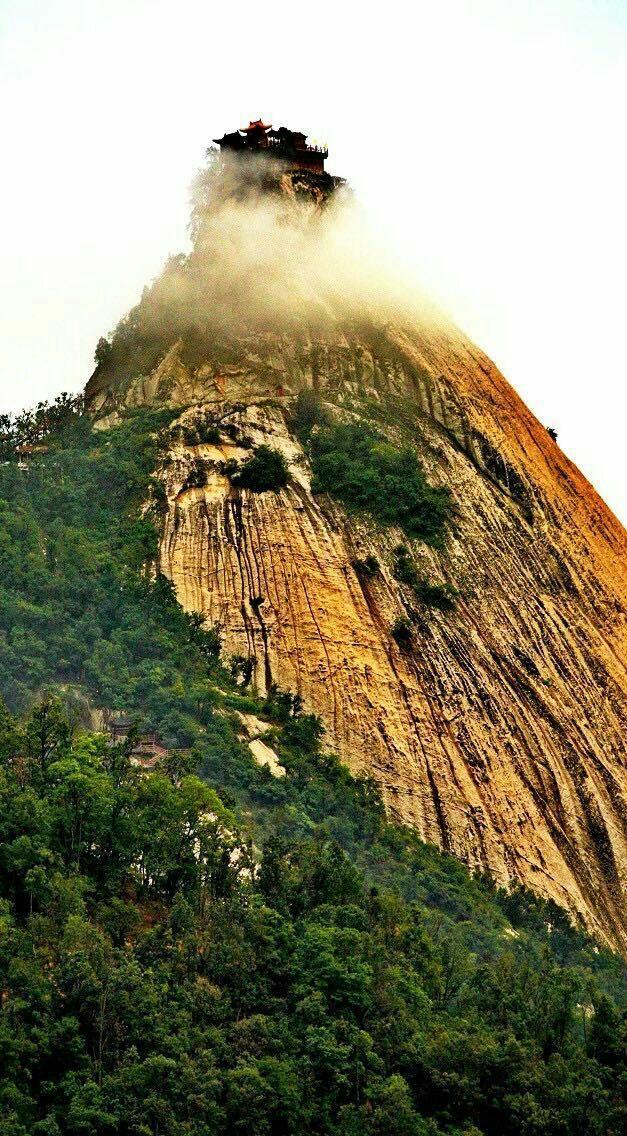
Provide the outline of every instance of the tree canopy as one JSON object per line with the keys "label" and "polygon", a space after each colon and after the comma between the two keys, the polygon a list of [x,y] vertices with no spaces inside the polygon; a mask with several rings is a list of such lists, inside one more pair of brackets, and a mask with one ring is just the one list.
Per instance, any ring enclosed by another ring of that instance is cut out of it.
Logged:
{"label": "tree canopy", "polygon": [[[171,412],[130,414],[119,427],[98,433],[73,409],[26,471],[13,459],[0,467],[0,684],[5,701],[0,716],[0,1136],[228,1136],[388,1136],[568,1136],[617,1136],[625,1130],[627,971],[624,962],[574,927],[564,911],[517,888],[507,893],[387,820],[375,785],[368,777],[356,777],[323,749],[323,728],[292,693],[273,688],[262,702],[232,680],[219,661],[220,629],[205,629],[201,613],[186,614],[153,566],[161,504],[155,474],[169,437]],[[116,745],[92,728],[94,707],[124,708],[138,727],[155,729],[167,745],[168,755],[152,774],[132,765],[129,742]],[[243,710],[260,716],[287,775],[279,780],[257,766],[240,735]]]}
{"label": "tree canopy", "polygon": [[0,1048],[0,1132],[13,1135],[123,1133],[160,1136],[310,1134],[519,1134],[624,1132],[626,1014],[600,989],[591,973],[559,964],[551,945],[529,938],[524,949],[468,950],[464,932],[440,928],[422,903],[370,882],[338,843],[319,832],[296,840],[274,831],[255,855],[234,814],[206,782],[193,775],[140,772],[129,760],[129,746],[110,744],[103,735],[73,734],[58,703],[48,698],[22,725],[4,710],[0,716]]}

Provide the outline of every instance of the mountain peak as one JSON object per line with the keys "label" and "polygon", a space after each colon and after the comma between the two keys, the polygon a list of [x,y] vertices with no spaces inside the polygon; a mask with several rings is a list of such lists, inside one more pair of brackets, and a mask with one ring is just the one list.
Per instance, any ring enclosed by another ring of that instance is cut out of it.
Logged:
{"label": "mountain peak", "polygon": [[[352,206],[340,198],[321,211],[301,199],[265,193],[248,173],[260,159],[244,150],[235,174],[216,157],[196,184],[190,257],[176,258],[120,325],[86,390],[87,407],[100,426],[112,425],[127,408],[165,406],[178,410],[180,431],[163,478],[164,512],[158,564],[185,608],[221,630],[226,655],[245,660],[250,683],[263,694],[274,684],[297,693],[325,723],[327,742],[354,771],[365,770],[377,780],[390,813],[431,841],[501,882],[518,880],[576,914],[611,943],[627,944],[624,883],[627,864],[627,791],[624,756],[626,625],[625,532],[544,426],[536,420],[488,358],[443,318],[401,298],[356,257],[347,235]],[[238,481],[237,469],[262,446],[283,456],[289,476],[284,487],[257,492]],[[297,420],[303,395],[315,400],[317,419],[308,431]],[[428,526],[439,494],[450,502],[438,532]],[[270,126],[252,122],[247,137],[270,138]]]}

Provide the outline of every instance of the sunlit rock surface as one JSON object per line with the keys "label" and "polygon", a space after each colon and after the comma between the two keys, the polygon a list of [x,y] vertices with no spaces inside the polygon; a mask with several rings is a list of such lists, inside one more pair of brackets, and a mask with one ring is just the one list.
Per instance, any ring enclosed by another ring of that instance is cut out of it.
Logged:
{"label": "sunlit rock surface", "polygon": [[[627,948],[627,850],[625,532],[598,496],[483,354],[446,324],[405,327],[338,324],[334,331],[243,337],[222,360],[219,349],[192,373],[175,342],[154,373],[119,384],[94,379],[87,390],[90,408],[102,427],[113,422],[122,407],[171,403],[191,418],[201,408],[221,413],[253,446],[265,442],[283,451],[291,470],[291,486],[280,493],[255,494],[233,488],[223,470],[224,459],[247,455],[224,434],[221,445],[175,446],[162,473],[168,492],[160,561],[183,606],[222,626],[225,653],[253,657],[253,682],[261,692],[274,682],[297,693],[324,720],[327,742],[355,772],[365,770],[379,781],[389,811],[429,840],[503,882],[515,878],[580,915],[590,929]],[[422,574],[460,589],[460,598],[450,614],[424,608],[411,653],[400,651],[389,632],[409,600],[392,575],[392,550],[403,535],[348,516],[330,499],[311,496],[308,464],[289,426],[293,397],[302,386],[313,386],[337,413],[372,419],[390,438],[415,445],[431,482],[451,488],[456,514],[441,552],[414,541],[411,551]],[[370,554],[380,559],[381,574],[368,580],[357,575],[351,563]],[[207,485],[183,488],[196,459],[207,462]]]}

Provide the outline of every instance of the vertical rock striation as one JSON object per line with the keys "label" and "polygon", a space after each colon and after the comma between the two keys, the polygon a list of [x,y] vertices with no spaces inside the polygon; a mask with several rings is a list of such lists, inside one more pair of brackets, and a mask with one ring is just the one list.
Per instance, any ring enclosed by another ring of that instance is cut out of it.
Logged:
{"label": "vertical rock striation", "polygon": [[[302,694],[306,707],[323,717],[328,744],[356,771],[366,770],[378,780],[390,811],[431,841],[503,882],[515,878],[571,910],[610,942],[627,947],[626,885],[627,849],[625,533],[611,513],[486,357],[453,328],[433,322],[410,327],[352,324],[319,334],[270,335],[240,340],[223,360],[217,356],[193,371],[183,363],[176,343],[150,378],[87,391],[92,411],[103,426],[113,421],[121,407],[162,401],[185,407],[183,419],[202,408],[227,414],[246,443],[267,443],[284,452],[292,477],[286,491],[258,494],[234,488],[223,470],[226,459],[245,455],[224,434],[221,445],[174,446],[164,473],[169,501],[161,546],[161,569],[172,579],[182,605],[221,626],[226,653],[251,659],[255,686],[262,691],[273,682]],[[372,420],[391,438],[415,445],[432,483],[450,487],[456,516],[441,552],[414,541],[411,551],[423,575],[460,589],[454,612],[420,610],[413,651],[399,650],[389,630],[411,599],[392,574],[392,550],[403,535],[348,516],[329,499],[312,496],[307,461],[290,428],[291,395],[309,385],[343,415]],[[382,571],[371,579],[358,575],[351,564],[370,553],[379,559]],[[200,459],[206,464],[206,485],[185,489],[190,467]]]}

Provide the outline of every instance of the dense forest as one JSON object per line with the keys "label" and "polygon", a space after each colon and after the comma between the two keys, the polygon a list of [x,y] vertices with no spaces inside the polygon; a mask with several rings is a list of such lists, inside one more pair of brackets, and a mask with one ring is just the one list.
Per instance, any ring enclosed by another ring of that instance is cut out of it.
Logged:
{"label": "dense forest", "polygon": [[[292,693],[273,689],[263,703],[250,692],[236,666],[220,658],[220,632],[179,608],[168,582],[153,572],[163,500],[156,471],[165,459],[174,413],[130,412],[119,426],[100,432],[63,399],[46,418],[45,447],[18,462],[10,423],[4,423],[4,464],[0,465],[0,688],[4,701],[0,721],[0,1136],[132,1136],[327,1136],[455,1136],[571,1136],[619,1136],[627,1127],[627,966],[571,924],[564,912],[518,888],[507,893],[387,820],[375,787],[368,778],[355,778],[324,750],[322,727]],[[94,728],[93,708],[125,709],[140,730],[156,730],[169,753],[151,774],[130,762],[132,740],[115,745]],[[247,710],[272,723],[269,738],[288,774],[280,780],[256,765],[239,735],[238,714]],[[363,475],[348,471],[362,494]]]}

